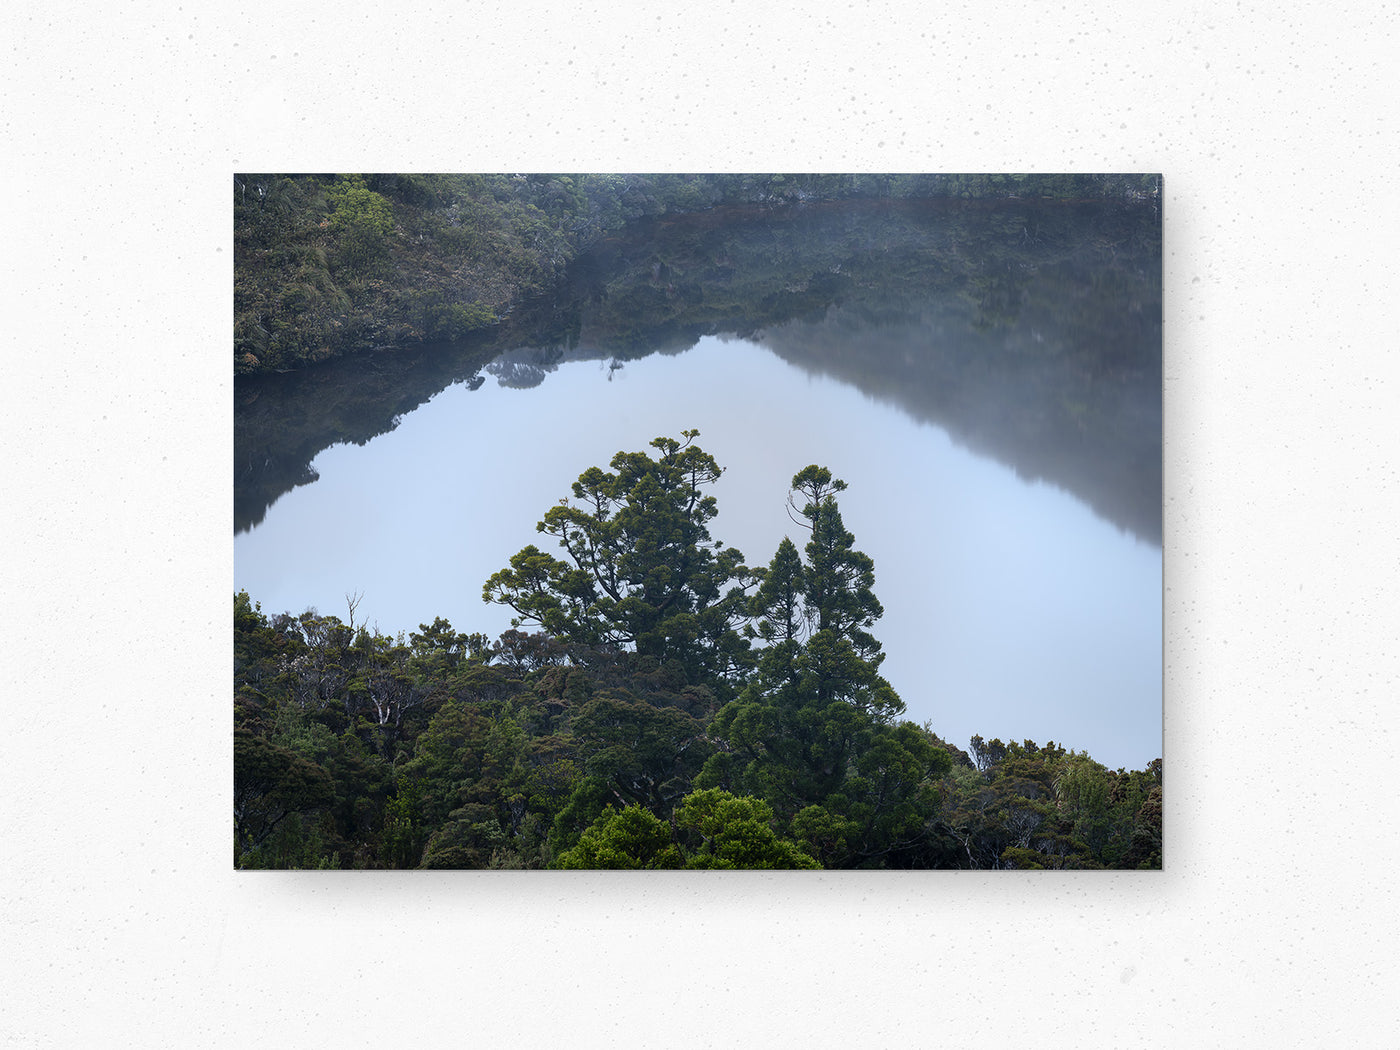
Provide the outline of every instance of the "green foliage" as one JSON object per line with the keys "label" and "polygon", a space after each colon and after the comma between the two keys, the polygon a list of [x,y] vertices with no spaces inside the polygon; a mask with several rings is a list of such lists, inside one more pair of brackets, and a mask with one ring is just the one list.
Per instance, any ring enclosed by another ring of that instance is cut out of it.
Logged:
{"label": "green foliage", "polygon": [[436,342],[461,340],[471,333],[498,323],[499,319],[491,307],[482,302],[456,302],[447,300],[447,292],[437,287],[413,294],[411,305],[412,323],[423,339]]}
{"label": "green foliage", "polygon": [[675,834],[667,823],[640,806],[609,807],[582,833],[576,846],[561,853],[554,867],[565,868],[657,869],[665,868],[712,869],[813,869],[821,866],[796,843],[779,837],[773,827],[773,811],[761,800],[736,796],[718,789],[690,793],[674,811]]}
{"label": "green foliage", "polygon": [[362,175],[344,175],[326,191],[326,197],[331,206],[330,226],[338,238],[338,254],[345,263],[354,268],[367,268],[384,255],[393,226],[393,210],[388,199],[368,188]]}
{"label": "green foliage", "polygon": [[711,750],[704,738],[704,726],[697,718],[673,707],[659,707],[642,700],[630,701],[610,696],[598,696],[584,704],[573,718],[572,729],[584,758],[584,769],[590,777],[607,784],[614,796],[646,807],[658,814],[668,813],[675,800],[686,793],[693,776]]}
{"label": "green foliage", "polygon": [[375,349],[401,349],[426,341],[459,340],[495,323],[528,298],[552,288],[585,236],[559,225],[570,221],[565,208],[550,217],[529,202],[524,185],[504,176],[350,174],[333,178],[314,176],[239,176],[235,181],[235,372],[287,371],[341,355]]}
{"label": "green foliage", "polygon": [[[766,642],[771,650],[798,642],[806,635],[806,615],[805,600],[807,587],[805,570],[796,547],[790,538],[785,536],[768,567],[760,572],[760,585],[750,601],[749,612],[757,621],[751,628],[751,633]],[[780,652],[790,653],[790,648]]]}
{"label": "green foliage", "polygon": [[792,540],[783,540],[750,604],[754,636],[768,642],[745,691],[717,714],[709,732],[722,746],[695,781],[697,788],[725,788],[764,799],[781,818],[792,821],[793,832],[827,867],[915,861],[920,841],[939,804],[933,782],[951,768],[951,759],[927,732],[909,723],[894,722],[904,705],[878,672],[882,649],[867,629],[883,612],[873,592],[873,561],[853,547],[854,537],[844,528],[835,496],[847,486],[824,468],[813,464],[793,477],[790,504],[812,532],[802,561]]}
{"label": "green foliage", "polygon": [[973,737],[972,750],[981,757],[978,768],[956,767],[944,779],[945,819],[961,844],[960,865],[981,868],[1161,868],[1160,810],[1151,803],[1151,791],[1159,791],[1160,759],[1141,772],[1111,772],[1082,752],[1067,751],[1052,742],[1041,747],[1030,741],[1005,743]]}
{"label": "green foliage", "polygon": [[1134,816],[1132,835],[1129,848],[1121,863],[1123,867],[1152,870],[1161,868],[1163,836],[1162,829],[1162,787],[1154,786],[1149,790],[1148,794]]}
{"label": "green foliage", "polygon": [[682,856],[672,841],[671,827],[640,806],[629,806],[620,810],[610,806],[601,818],[584,832],[577,846],[561,854],[554,866],[565,869],[672,869],[684,866]]}
{"label": "green foliage", "polygon": [[[848,634],[872,623],[884,612],[870,589],[874,581],[873,562],[866,555],[851,548],[854,537],[844,529],[834,495],[847,487],[845,481],[834,479],[827,468],[811,465],[793,477],[790,503],[795,510],[801,502],[800,514],[808,520],[811,538],[806,548],[807,566],[804,579],[805,601],[809,622],[815,621],[816,630]],[[877,650],[878,646],[868,635],[861,635],[862,649]]]}
{"label": "green foliage", "polygon": [[[393,174],[298,175],[241,173],[234,178],[235,286],[235,373],[286,371],[344,354],[386,347],[402,348],[426,340],[456,340],[509,314],[530,298],[555,288],[570,262],[601,238],[640,218],[705,211],[723,205],[779,207],[821,200],[962,197],[1013,199],[1037,197],[1154,202],[1161,198],[1157,176],[1058,175],[844,175],[791,173],[743,175]],[[1005,289],[989,288],[985,298],[989,317],[1001,316],[997,302]]]}
{"label": "green foliage", "polygon": [[687,850],[686,867],[694,869],[814,869],[822,866],[796,843],[779,837],[774,830],[772,809],[757,798],[740,797],[718,789],[695,791],[687,796],[675,812],[675,827],[689,832],[699,843]]}
{"label": "green foliage", "polygon": [[420,813],[421,793],[416,782],[407,780],[400,784],[397,794],[385,806],[381,853],[386,866],[394,868],[412,868],[418,865],[422,852],[425,837]]}
{"label": "green foliage", "polygon": [[618,452],[609,472],[589,467],[573,485],[573,498],[547,511],[537,530],[556,538],[568,561],[554,558],[531,544],[513,556],[509,567],[494,574],[483,588],[484,601],[508,605],[518,613],[512,623],[537,625],[562,641],[591,646],[618,646],[659,665],[675,660],[692,681],[729,681],[747,662],[747,645],[738,631],[745,619],[745,586],[750,578],[739,551],[711,541],[707,525],[717,512],[715,498],[705,492],[722,474],[715,460],[692,442],[699,431],[683,431],[684,442],[661,436],[650,443],[659,455]]}
{"label": "green foliage", "polygon": [[521,868],[525,865],[503,863],[510,850],[510,840],[490,806],[479,804],[469,804],[453,811],[427,842],[420,867],[431,869],[478,869],[509,866]]}
{"label": "green foliage", "polygon": [[979,770],[985,772],[991,769],[1006,756],[1006,747],[1000,740],[995,738],[989,742],[984,740],[980,735],[974,735],[970,741],[970,746],[973,760]]}
{"label": "green foliage", "polygon": [[759,591],[753,608],[769,620],[780,616],[787,634],[793,596],[800,587],[802,613],[807,629],[813,632],[792,667],[820,705],[840,699],[883,719],[902,713],[904,704],[876,671],[883,660],[880,644],[867,630],[884,612],[873,592],[874,566],[869,556],[853,548],[854,536],[844,527],[835,495],[848,487],[825,468],[812,464],[794,476],[789,503],[806,521],[811,532],[804,566],[795,566],[791,541],[784,540],[767,574],[782,583],[775,591]]}
{"label": "green foliage", "polygon": [[527,546],[485,584],[486,597],[508,604],[539,632],[506,631],[497,641],[459,631],[439,616],[404,639],[356,625],[358,598],[350,597],[348,621],[315,611],[267,617],[245,591],[234,594],[235,862],[244,867],[543,868],[1160,868],[1162,863],[1162,765],[1116,772],[1053,743],[971,739],[970,756],[899,716],[904,705],[878,671],[883,653],[870,630],[883,611],[874,593],[874,564],[844,527],[836,500],[846,484],[815,464],[793,476],[789,513],[811,533],[803,549],[786,537],[765,569],[749,571],[738,551],[709,539],[719,467],[686,430],[681,439],[657,438],[650,453],[618,453],[608,471],[591,467],[537,527],[557,539],[567,561]]}
{"label": "green foliage", "polygon": [[302,646],[300,634],[290,629],[289,617],[280,617],[276,624],[269,621],[245,591],[239,591],[234,598],[234,641],[235,721],[240,727],[265,729],[276,716],[275,698],[287,687],[287,663],[300,653]]}
{"label": "green foliage", "polygon": [[325,770],[285,748],[275,745],[246,729],[239,728],[234,733],[234,774],[235,864],[242,867],[251,858],[247,855],[265,842],[286,817],[319,809],[331,803],[334,797],[333,785]]}
{"label": "green foliage", "polygon": [[843,528],[833,494],[847,487],[823,468],[811,465],[793,478],[793,501],[804,500],[800,512],[813,532],[804,565],[790,539],[783,540],[748,608],[758,624],[750,632],[770,643],[759,655],[756,672],[741,696],[720,711],[709,731],[725,743],[725,755],[712,760],[700,782],[703,786],[742,785],[744,791],[768,799],[779,812],[787,815],[840,789],[858,752],[878,726],[903,708],[895,693],[878,674],[879,644],[864,630],[882,611],[870,588],[874,569],[868,557],[850,547],[853,537]]}

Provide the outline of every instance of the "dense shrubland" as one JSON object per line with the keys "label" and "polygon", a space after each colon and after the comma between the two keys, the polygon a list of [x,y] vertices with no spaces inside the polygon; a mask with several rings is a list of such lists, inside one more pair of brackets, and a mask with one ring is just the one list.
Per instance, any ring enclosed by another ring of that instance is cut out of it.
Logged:
{"label": "dense shrubland", "polygon": [[556,288],[570,262],[605,235],[638,218],[701,211],[723,205],[777,206],[826,200],[881,198],[1030,198],[1135,200],[1158,196],[1161,184],[1154,175],[650,175],[241,174],[234,177],[234,369],[239,374],[288,371],[346,354],[458,340],[497,324],[523,304]]}
{"label": "dense shrubland", "polygon": [[586,470],[537,526],[557,552],[529,544],[484,584],[483,597],[515,610],[514,627],[495,638],[460,632],[441,617],[397,638],[367,628],[351,595],[345,619],[316,612],[268,615],[243,591],[234,598],[234,858],[239,867],[478,868],[1159,868],[1161,864],[1161,760],[1140,771],[1112,770],[1064,746],[972,738],[968,753],[902,717],[905,704],[879,672],[884,653],[872,630],[884,611],[874,593],[875,567],[843,524],[837,498],[847,486],[819,465],[806,466],[793,477],[788,512],[799,528],[762,567],[708,532],[718,510],[709,489],[722,470],[690,431]]}

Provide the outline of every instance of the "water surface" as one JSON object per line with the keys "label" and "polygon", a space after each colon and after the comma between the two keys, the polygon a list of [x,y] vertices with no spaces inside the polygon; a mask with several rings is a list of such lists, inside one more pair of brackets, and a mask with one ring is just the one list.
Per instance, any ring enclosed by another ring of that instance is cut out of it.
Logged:
{"label": "water surface", "polygon": [[[510,350],[482,367],[469,361],[436,393],[385,392],[398,410],[359,431],[340,421],[355,443],[331,443],[300,463],[248,512],[235,539],[235,580],[270,611],[345,613],[347,592],[363,593],[360,614],[392,634],[445,615],[460,630],[499,634],[511,611],[481,603],[481,584],[523,546],[540,540],[533,525],[584,469],[691,427],[724,469],[712,535],[766,565],[784,534],[804,542],[783,509],[791,476],[810,462],[825,465],[851,485],[840,500],[845,523],[875,562],[876,592],[887,612],[874,629],[888,656],[882,670],[908,705],[907,715],[964,748],[970,735],[1060,742],[1116,767],[1138,768],[1161,754],[1160,249],[1151,241],[1097,243],[1122,231],[1101,219],[1077,225],[1057,210],[1031,235],[1036,212],[979,209],[969,214],[933,210],[876,221],[856,210],[725,228],[708,218],[608,243],[582,274],[564,337]],[[355,376],[363,361],[297,392],[293,433],[379,381]],[[275,428],[259,423],[259,438],[239,441],[244,463],[274,459]],[[277,395],[264,384],[261,412]]]}

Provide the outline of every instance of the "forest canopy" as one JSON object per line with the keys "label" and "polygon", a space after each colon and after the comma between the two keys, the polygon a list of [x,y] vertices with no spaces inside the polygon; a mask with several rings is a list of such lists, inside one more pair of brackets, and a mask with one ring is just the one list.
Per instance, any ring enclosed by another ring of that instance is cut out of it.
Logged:
{"label": "forest canopy", "polygon": [[267,615],[246,591],[234,594],[234,859],[239,868],[1161,868],[1161,760],[1139,771],[1112,770],[1059,744],[972,739],[966,752],[903,717],[904,702],[883,675],[875,565],[843,523],[840,506],[848,485],[817,463],[799,469],[773,506],[795,529],[761,565],[709,534],[719,510],[712,489],[724,470],[688,430],[584,471],[534,528],[554,544],[526,545],[483,584],[483,597],[514,610],[513,626],[495,639],[460,631],[440,616],[406,636],[384,636],[360,619],[358,596],[347,596],[346,618],[312,611]]}

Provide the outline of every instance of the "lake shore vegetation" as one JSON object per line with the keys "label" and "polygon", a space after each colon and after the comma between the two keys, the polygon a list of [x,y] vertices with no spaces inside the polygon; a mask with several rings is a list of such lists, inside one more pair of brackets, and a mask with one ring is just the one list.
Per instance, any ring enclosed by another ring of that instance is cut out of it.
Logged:
{"label": "lake shore vegetation", "polygon": [[875,567],[841,519],[847,484],[816,463],[796,471],[786,501],[792,532],[760,566],[709,534],[718,509],[710,489],[724,469],[685,431],[586,470],[535,526],[552,544],[525,546],[483,584],[483,598],[514,610],[513,627],[496,638],[460,631],[441,616],[403,637],[369,628],[356,595],[347,595],[345,618],[316,611],[267,615],[245,590],[234,594],[234,861],[237,868],[994,869],[1160,869],[1162,862],[1162,766],[1159,758],[1140,770],[1111,769],[1063,745],[973,737],[966,751],[903,717],[905,702],[883,677]]}
{"label": "lake shore vegetation", "polygon": [[1156,200],[1161,180],[1151,175],[926,175],[709,174],[705,175],[493,174],[236,174],[233,183],[234,253],[234,370],[237,375],[285,373],[348,355],[460,341],[501,325],[524,306],[558,289],[574,259],[637,219],[696,213],[728,206],[778,208],[832,201],[939,199]]}

